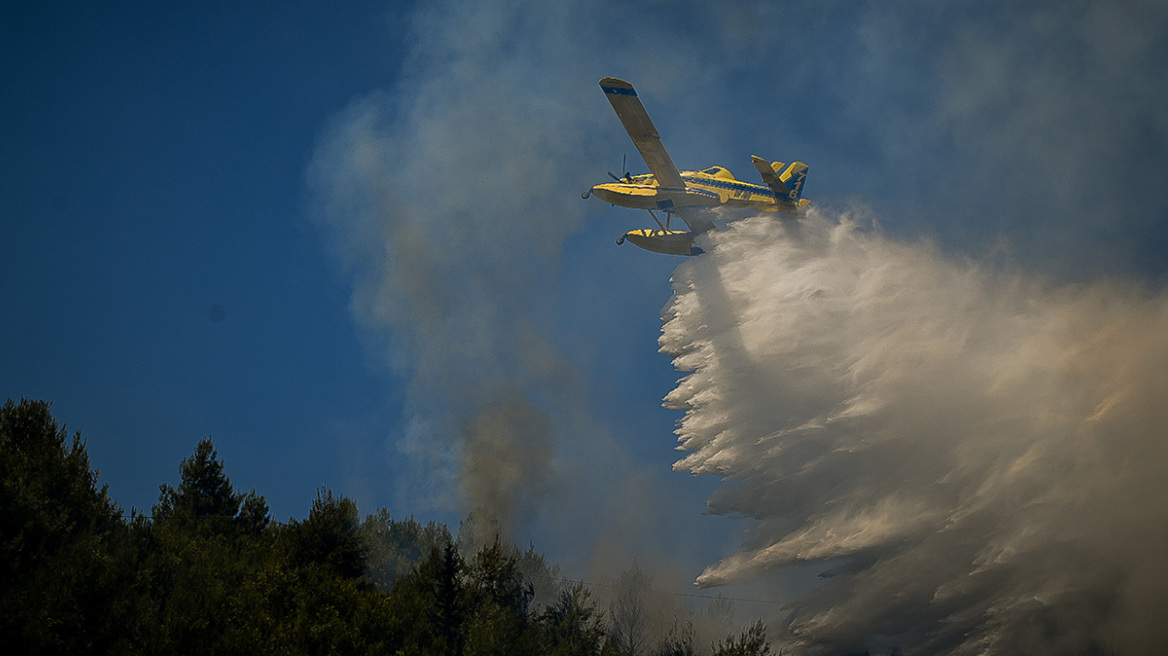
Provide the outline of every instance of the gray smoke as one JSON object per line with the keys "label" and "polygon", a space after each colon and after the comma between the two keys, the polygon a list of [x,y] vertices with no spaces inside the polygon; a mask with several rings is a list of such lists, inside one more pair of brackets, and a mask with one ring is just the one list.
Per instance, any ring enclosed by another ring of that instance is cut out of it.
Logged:
{"label": "gray smoke", "polygon": [[1060,654],[1111,648],[1122,654],[1153,653],[1168,643],[1168,488],[1163,481],[1168,465],[1168,294],[1113,280],[1059,287],[1023,273],[945,255],[928,243],[900,243],[882,235],[860,209],[839,214],[813,210],[803,222],[750,218],[712,236],[710,254],[679,265],[660,343],[685,376],[665,400],[668,406],[686,411],[677,431],[684,455],[675,469],[720,476],[728,482],[709,502],[712,512],[754,518],[741,552],[707,568],[697,582],[706,587],[747,580],[769,570],[820,562],[832,581],[798,601],[788,624],[791,640],[810,651],[898,647],[917,653],[978,654]]}
{"label": "gray smoke", "polygon": [[[474,504],[474,511],[487,514],[500,529],[510,529],[514,514],[529,515],[538,510],[540,502],[548,492],[553,479],[552,456],[555,427],[543,413],[519,395],[509,395],[478,413],[464,431],[463,462],[460,479],[463,492]],[[470,537],[478,544],[488,543],[493,537],[490,525],[477,527],[476,535]]]}
{"label": "gray smoke", "polygon": [[[517,66],[531,54],[488,39],[465,38],[483,28],[477,25],[456,37],[429,24],[430,16],[421,14],[413,31],[421,39],[413,56],[428,61],[428,75],[405,73],[394,94],[370,94],[333,119],[318,145],[309,177],[317,193],[319,220],[355,279],[353,311],[371,339],[378,340],[387,360],[408,383],[407,430],[393,444],[424,475],[403,480],[402,496],[419,510],[459,510],[492,517],[506,533],[516,510],[529,509],[548,489],[555,472],[551,458],[557,429],[531,398],[555,401],[568,394],[577,379],[573,366],[556,352],[542,299],[553,290],[560,244],[584,216],[578,197],[560,195],[554,182],[574,174],[564,168],[576,162],[578,125],[572,90],[560,88],[562,81],[531,79]],[[442,21],[504,20],[493,12],[458,11]]]}

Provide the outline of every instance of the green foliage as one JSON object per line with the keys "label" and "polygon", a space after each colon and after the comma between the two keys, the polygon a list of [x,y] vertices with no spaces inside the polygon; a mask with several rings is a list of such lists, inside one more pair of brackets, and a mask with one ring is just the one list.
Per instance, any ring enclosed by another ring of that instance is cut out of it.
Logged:
{"label": "green foliage", "polygon": [[545,609],[539,619],[539,623],[542,634],[541,642],[550,656],[595,656],[601,653],[606,631],[606,626],[589,592],[580,584],[576,584],[561,591],[556,601]]}
{"label": "green foliage", "polygon": [[455,655],[464,653],[465,642],[464,629],[466,612],[465,603],[465,562],[451,541],[441,546],[433,545],[427,558],[395,584],[389,598],[394,631],[402,648],[408,645],[413,652],[419,654],[448,654]]}
{"label": "green foliage", "polygon": [[107,647],[113,639],[108,627],[117,608],[113,574],[107,567],[120,527],[120,510],[110,501],[105,487],[96,488],[97,473],[90,470],[87,454],[79,434],[70,439],[50,414],[50,403],[22,399],[18,404],[9,399],[0,411],[0,580],[4,583],[0,600],[0,632],[7,649],[15,653],[66,653]]}
{"label": "green foliage", "polygon": [[766,629],[762,621],[757,621],[740,634],[737,639],[729,635],[725,640],[715,644],[713,652],[714,656],[766,656],[772,653],[766,638]]}
{"label": "green foliage", "polygon": [[258,535],[270,524],[269,510],[265,500],[252,492],[246,495],[236,492],[227,477],[210,438],[205,438],[197,444],[194,455],[182,461],[180,468],[181,482],[177,489],[165,484],[160,486],[160,499],[153,509],[153,518],[158,525],[189,534],[196,534],[203,537],[218,536],[233,538],[245,535]]}
{"label": "green foliage", "polygon": [[[443,656],[644,654],[645,612],[641,599],[649,579],[636,565],[618,582],[622,590],[608,620],[582,584],[566,585],[533,547],[523,552],[498,540],[465,555],[446,526],[394,519],[382,509],[360,521],[355,501],[320,489],[306,519],[274,524],[264,497],[235,490],[210,439],[203,439],[180,465],[178,487],[163,484],[151,517],[134,513],[127,519],[100,487],[79,434],[70,439],[42,401],[7,402],[0,411],[0,640],[14,653],[227,654],[409,654]],[[718,655],[769,654],[760,624],[716,647]],[[694,654],[692,626],[677,624],[658,652],[662,654]]]}
{"label": "green foliage", "polygon": [[696,654],[694,645],[695,639],[695,633],[692,621],[683,622],[675,618],[667,636],[661,643],[656,651],[656,656],[692,656]]}
{"label": "green foliage", "polygon": [[518,554],[504,548],[497,538],[493,544],[482,548],[474,555],[468,568],[465,605],[469,610],[465,634],[469,654],[482,655],[534,653],[536,639],[531,633],[532,621],[530,606],[534,593],[534,587],[518,570]]}
{"label": "green foliage", "polygon": [[435,548],[450,543],[452,539],[449,529],[432,521],[424,526],[412,518],[404,520],[393,520],[387,509],[380,509],[375,513],[367,516],[360,529],[366,549],[366,576],[379,589],[386,592],[391,590],[395,582],[408,574]]}
{"label": "green foliage", "polygon": [[367,547],[361,534],[358,511],[355,502],[347,498],[334,496],[331,491],[319,490],[306,521],[291,521],[282,533],[288,545],[289,557],[294,565],[302,568],[319,567],[337,578],[356,580],[364,575]]}

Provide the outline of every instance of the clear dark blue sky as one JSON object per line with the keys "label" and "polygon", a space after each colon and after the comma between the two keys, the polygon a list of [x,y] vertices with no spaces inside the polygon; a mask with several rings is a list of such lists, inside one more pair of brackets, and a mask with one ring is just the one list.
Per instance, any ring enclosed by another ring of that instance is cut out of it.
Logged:
{"label": "clear dark blue sky", "polygon": [[[417,502],[450,453],[420,457],[419,426],[457,405],[459,379],[489,385],[478,369],[538,366],[523,344],[546,345],[576,383],[544,390],[548,369],[509,381],[548,413],[568,394],[587,422],[558,417],[562,438],[551,459],[563,477],[595,480],[534,514],[536,526],[623,506],[661,544],[682,551],[676,535],[701,536],[691,566],[733,550],[741,535],[699,515],[715,482],[671,474],[674,415],[658,405],[677,377],[655,345],[674,261],[612,242],[648,218],[578,197],[628,154],[633,173],[644,170],[595,82],[611,74],[633,81],[681,169],[721,164],[748,180],[750,153],[812,165],[805,194],[828,208],[863,207],[887,232],[904,239],[932,238],[946,251],[1039,271],[1057,281],[1119,276],[1160,284],[1168,267],[1166,11],[1157,3],[1132,2],[1108,12],[1086,3],[745,3],[730,8],[622,1],[605,3],[277,3],[125,4],[8,2],[0,14],[0,395],[51,399],[57,417],[86,437],[92,461],[122,506],[147,509],[201,437],[212,436],[235,484],[267,496],[278,519],[305,515],[319,486],[356,497],[364,509],[458,519],[458,504]],[[386,233],[451,246],[430,262],[469,338],[446,340],[421,319],[414,279],[402,278],[400,243]],[[526,330],[539,339],[515,341],[478,364],[437,356]],[[362,204],[388,204],[385,221],[360,219]],[[380,173],[366,179],[362,152],[375,154]],[[633,489],[655,492],[636,518]],[[531,275],[516,285],[499,263]],[[355,205],[323,212],[329,199]]]}
{"label": "clear dark blue sky", "polygon": [[393,417],[386,376],[370,369],[347,312],[348,287],[309,220],[303,176],[316,137],[328,117],[359,94],[386,84],[398,70],[401,15],[385,3],[352,3],[341,12],[319,3],[212,4],[186,7],[131,3],[112,8],[83,3],[14,3],[3,9],[0,174],[2,289],[4,304],[2,374],[4,395],[50,399],[59,418],[86,437],[93,462],[124,506],[147,507],[200,436],[212,435],[237,482],[268,496],[278,517],[303,514],[317,486],[339,487],[338,456],[327,444],[331,425],[351,415]]}

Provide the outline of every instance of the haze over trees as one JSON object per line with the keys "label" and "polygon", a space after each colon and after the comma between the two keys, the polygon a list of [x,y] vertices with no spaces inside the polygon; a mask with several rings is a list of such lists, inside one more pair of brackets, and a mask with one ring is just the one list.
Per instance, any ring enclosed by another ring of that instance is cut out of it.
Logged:
{"label": "haze over trees", "polygon": [[320,489],[306,519],[275,523],[263,495],[234,489],[210,439],[203,439],[181,464],[178,487],[163,484],[151,514],[125,514],[98,482],[79,433],[70,437],[52,416],[49,402],[11,399],[0,410],[0,640],[11,654],[351,654],[623,656],[691,655],[740,656],[771,654],[761,622],[704,650],[696,646],[692,619],[675,618],[664,638],[648,632],[644,595],[651,581],[636,565],[621,575],[607,611],[583,584],[563,580],[539,553],[500,542],[470,545],[441,524],[393,519],[384,508],[361,519],[355,501]]}

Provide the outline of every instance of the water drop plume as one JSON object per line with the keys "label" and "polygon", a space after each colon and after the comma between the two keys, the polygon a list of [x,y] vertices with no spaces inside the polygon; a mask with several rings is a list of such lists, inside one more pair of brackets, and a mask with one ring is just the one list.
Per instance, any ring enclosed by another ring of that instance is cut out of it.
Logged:
{"label": "water drop plume", "polygon": [[862,209],[836,213],[813,210],[801,222],[751,217],[711,236],[707,255],[684,262],[674,273],[674,297],[664,311],[660,347],[686,375],[666,398],[666,406],[684,411],[676,430],[683,455],[674,469],[722,477],[727,483],[708,501],[712,512],[751,518],[749,536],[738,553],[706,568],[697,581],[702,587],[745,581],[784,567],[820,562],[831,581],[799,599],[786,623],[789,640],[811,654],[896,647],[915,653],[975,654],[1151,653],[1168,643],[1168,536],[1168,438],[1168,403],[1168,295],[1134,283],[1111,280],[1063,287],[1011,267],[952,257],[927,242],[905,243],[884,236]]}

